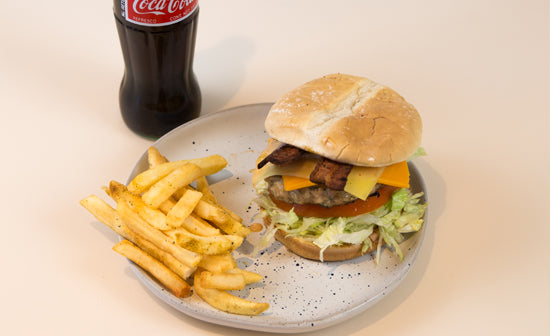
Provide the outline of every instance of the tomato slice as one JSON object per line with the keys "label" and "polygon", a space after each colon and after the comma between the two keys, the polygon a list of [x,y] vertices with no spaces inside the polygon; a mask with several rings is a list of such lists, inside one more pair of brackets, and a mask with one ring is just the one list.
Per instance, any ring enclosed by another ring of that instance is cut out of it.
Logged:
{"label": "tomato slice", "polygon": [[271,197],[276,206],[285,211],[290,211],[293,207],[295,213],[300,216],[307,217],[321,217],[325,218],[330,217],[351,217],[370,212],[375,210],[382,206],[389,201],[393,193],[398,187],[384,185],[378,190],[378,194],[370,196],[365,200],[358,199],[355,201],[347,204],[326,208],[320,205],[314,204],[292,204],[281,201]]}

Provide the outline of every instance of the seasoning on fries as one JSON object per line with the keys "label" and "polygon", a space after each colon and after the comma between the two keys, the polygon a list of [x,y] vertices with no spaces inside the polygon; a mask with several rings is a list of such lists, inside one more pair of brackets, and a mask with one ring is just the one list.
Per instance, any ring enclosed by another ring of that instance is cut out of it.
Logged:
{"label": "seasoning on fries", "polygon": [[250,301],[231,294],[226,291],[242,289],[249,284],[261,281],[263,277],[259,274],[238,268],[231,252],[238,248],[251,230],[242,224],[242,219],[235,213],[218,203],[210,189],[206,177],[223,169],[227,164],[226,160],[218,155],[189,160],[169,161],[155,147],[148,148],[149,168],[135,177],[127,186],[112,180],[104,190],[116,204],[115,209],[94,194],[81,200],[80,204],[99,220],[125,239],[113,246],[115,251],[131,260],[154,277],[176,296],[183,297],[191,295],[192,286],[188,283],[193,275],[193,287],[196,294],[213,307],[229,313],[243,315],[258,315],[269,308],[269,304]]}

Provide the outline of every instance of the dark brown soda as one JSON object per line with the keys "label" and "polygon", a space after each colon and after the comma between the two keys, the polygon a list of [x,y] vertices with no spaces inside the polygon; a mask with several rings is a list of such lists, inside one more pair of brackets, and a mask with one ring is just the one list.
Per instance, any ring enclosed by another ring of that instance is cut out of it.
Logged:
{"label": "dark brown soda", "polygon": [[198,20],[198,9],[183,21],[174,24],[153,27],[137,25],[127,21],[121,16],[120,7],[115,5],[114,12],[125,65],[124,75],[120,86],[119,99],[121,113],[124,121],[131,130],[141,136],[154,139],[158,138],[176,127],[199,116],[201,107],[201,92],[193,68],[194,51]]}

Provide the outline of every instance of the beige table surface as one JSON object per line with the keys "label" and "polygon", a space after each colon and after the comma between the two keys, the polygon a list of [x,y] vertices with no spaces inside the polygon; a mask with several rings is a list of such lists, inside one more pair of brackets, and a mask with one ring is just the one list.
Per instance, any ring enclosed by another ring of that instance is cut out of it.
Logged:
{"label": "beige table surface", "polygon": [[[310,79],[335,71],[363,75],[393,87],[417,107],[424,120],[423,144],[429,155],[417,161],[430,193],[430,226],[415,266],[399,287],[369,310],[341,324],[312,333],[316,335],[550,335],[550,187],[549,10],[548,1],[243,1],[202,0],[195,67],[204,97],[203,114],[245,104],[275,101],[284,92]],[[126,260],[110,250],[118,236],[100,226],[77,202],[112,179],[124,181],[138,158],[152,142],[130,133],[120,118],[117,99],[123,64],[110,1],[4,1],[0,37],[1,217],[0,335],[251,335],[256,333],[209,324],[182,314],[157,299],[140,284]]]}

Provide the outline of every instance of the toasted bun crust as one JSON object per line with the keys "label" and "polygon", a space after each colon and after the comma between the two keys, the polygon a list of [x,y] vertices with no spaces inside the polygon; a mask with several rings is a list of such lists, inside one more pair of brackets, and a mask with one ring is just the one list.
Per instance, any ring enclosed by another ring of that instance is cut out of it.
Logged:
{"label": "toasted bun crust", "polygon": [[411,156],[420,144],[422,129],[421,117],[413,106],[392,89],[365,78],[341,74],[332,74],[311,81],[283,95],[271,108],[265,122],[265,127],[269,135],[275,139],[334,160],[355,165],[376,167],[385,166],[405,160]]}
{"label": "toasted bun crust", "polygon": [[[323,253],[322,261],[340,261],[352,259],[374,251],[377,247],[378,243],[378,231],[374,231],[369,238],[370,238],[373,244],[371,248],[364,252],[362,252],[362,244],[346,244],[338,246],[329,246]],[[277,230],[274,237],[285,246],[290,251],[304,258],[315,260],[321,260],[321,249],[316,245],[302,238],[288,235],[283,230]]]}

